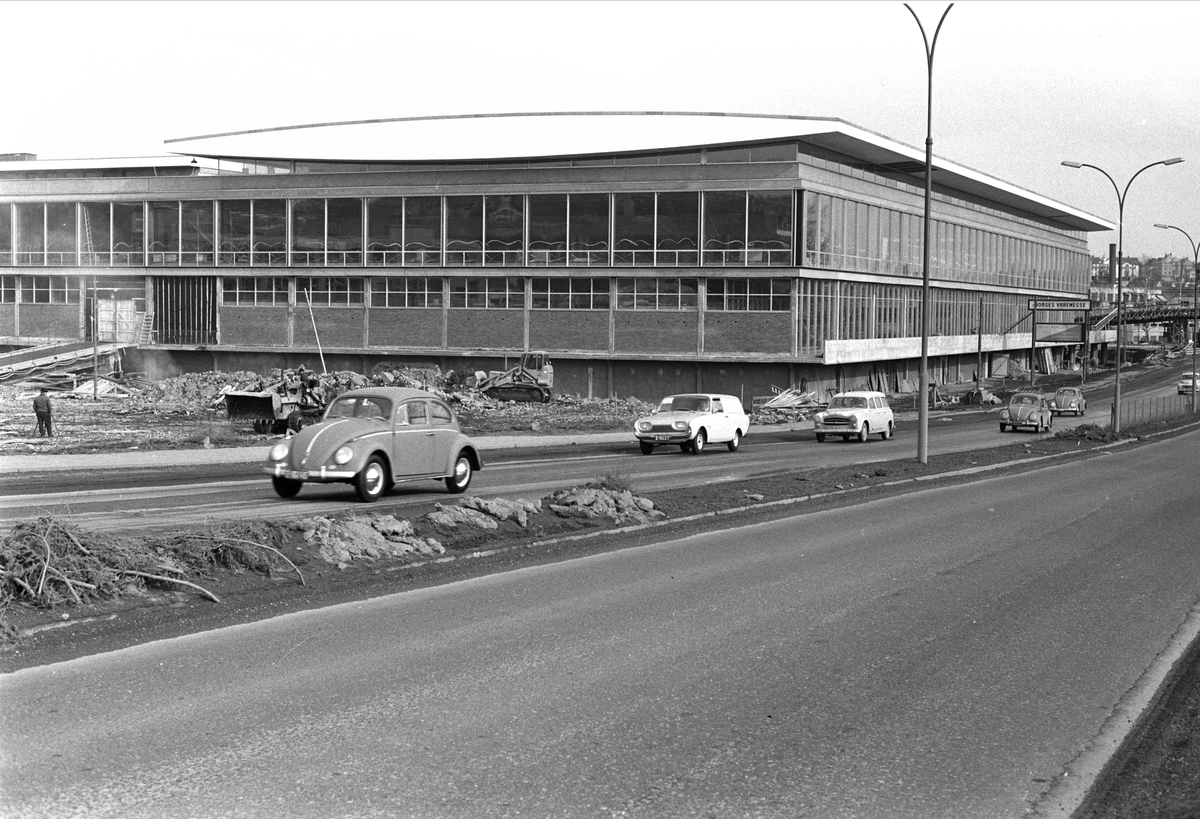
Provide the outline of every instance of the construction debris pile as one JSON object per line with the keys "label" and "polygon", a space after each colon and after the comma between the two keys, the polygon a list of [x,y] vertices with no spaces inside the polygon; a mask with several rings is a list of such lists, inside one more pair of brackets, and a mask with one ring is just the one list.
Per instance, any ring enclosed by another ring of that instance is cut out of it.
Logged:
{"label": "construction debris pile", "polygon": [[558,491],[537,501],[464,497],[455,504],[437,504],[436,510],[414,521],[376,514],[226,524],[195,532],[128,538],[86,530],[58,517],[46,516],[17,524],[0,541],[0,630],[13,638],[12,629],[4,627],[4,614],[15,602],[46,610],[149,595],[152,589],[188,590],[220,603],[218,595],[201,584],[216,581],[217,570],[273,576],[294,575],[300,585],[306,584],[302,567],[317,561],[343,569],[356,562],[390,560],[413,565],[483,544],[492,548],[556,529],[551,525],[539,526],[539,518],[570,519],[572,530],[650,522],[667,517],[651,501],[603,482]]}
{"label": "construction debris pile", "polygon": [[[378,364],[369,375],[347,371],[318,374],[300,367],[294,370],[275,369],[265,374],[244,371],[186,374],[155,383],[130,400],[128,406],[131,412],[189,414],[226,413],[226,394],[270,393],[273,389],[286,395],[290,385],[302,384],[320,406],[346,390],[376,386],[398,386],[425,389],[441,396],[453,404],[469,432],[502,430],[547,431],[574,429],[604,430],[628,428],[639,417],[650,412],[654,405],[635,399],[587,399],[559,393],[547,404],[495,400],[478,391],[476,374],[430,368],[394,367]],[[478,426],[484,418],[491,419],[491,424]]]}
{"label": "construction debris pile", "polygon": [[755,399],[753,410],[753,421],[763,425],[794,422],[808,419],[813,413],[826,406],[818,401],[816,392],[806,392],[793,388],[783,389],[772,386],[773,396],[768,399]]}

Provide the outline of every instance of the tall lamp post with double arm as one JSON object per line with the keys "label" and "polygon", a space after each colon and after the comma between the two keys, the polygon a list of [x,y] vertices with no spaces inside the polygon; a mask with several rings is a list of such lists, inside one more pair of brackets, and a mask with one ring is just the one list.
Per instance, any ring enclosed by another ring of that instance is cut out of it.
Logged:
{"label": "tall lamp post with double arm", "polygon": [[947,6],[940,19],[931,41],[927,36],[919,17],[909,4],[905,4],[920,28],[925,46],[928,76],[927,109],[927,134],[925,144],[925,189],[924,200],[921,335],[918,411],[917,448],[918,463],[925,464],[928,459],[928,427],[930,396],[928,366],[928,351],[930,304],[930,257],[932,182],[932,104],[934,51],[941,27],[954,3]]}
{"label": "tall lamp post with double arm", "polygon": [[1121,417],[1121,366],[1123,353],[1122,338],[1123,308],[1123,293],[1121,269],[1123,261],[1123,214],[1126,194],[1135,178],[1147,169],[1160,165],[1173,165],[1185,161],[1180,157],[1149,163],[1131,176],[1123,191],[1109,173],[1095,165],[1071,161],[1062,161],[1062,165],[1076,169],[1085,167],[1099,171],[1109,180],[1118,196],[1118,228],[1117,279],[1117,351],[1114,399],[1114,414],[1112,428],[1113,433],[1119,434]]}
{"label": "tall lamp post with double arm", "polygon": [[1193,415],[1197,412],[1197,379],[1197,335],[1200,335],[1200,306],[1198,306],[1198,278],[1200,278],[1200,242],[1193,241],[1190,235],[1179,226],[1157,223],[1153,226],[1162,229],[1175,230],[1183,234],[1187,239],[1193,251],[1194,257],[1192,307],[1192,329],[1191,340],[1193,353],[1192,358],[1191,393]]}

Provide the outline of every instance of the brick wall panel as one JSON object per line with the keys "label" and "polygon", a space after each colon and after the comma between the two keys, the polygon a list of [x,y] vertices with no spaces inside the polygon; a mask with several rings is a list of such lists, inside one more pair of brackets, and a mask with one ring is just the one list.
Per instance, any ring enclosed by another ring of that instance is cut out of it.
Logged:
{"label": "brick wall panel", "polygon": [[286,347],[288,343],[288,311],[286,307],[238,306],[222,306],[220,310],[221,344],[248,346]]}
{"label": "brick wall panel", "polygon": [[791,352],[791,321],[789,313],[754,313],[708,312],[705,318],[704,350],[708,354],[731,353],[758,353],[787,354]]}
{"label": "brick wall panel", "polygon": [[419,347],[440,348],[442,344],[442,309],[406,308],[408,309],[373,309],[369,311],[368,324],[369,333],[368,346],[408,348]]}
{"label": "brick wall panel", "polygon": [[662,353],[669,352],[693,354],[697,353],[697,314],[689,312],[617,311],[615,315],[615,352],[642,353]]}
{"label": "brick wall panel", "polygon": [[605,311],[563,311],[540,310],[532,312],[530,324],[530,346],[534,349],[607,351],[609,313]]}
{"label": "brick wall panel", "polygon": [[323,347],[362,347],[364,343],[365,311],[357,308],[314,308],[311,319],[306,308],[302,314],[298,311],[293,331],[293,347],[316,346],[318,339],[314,336],[313,323],[315,319],[320,343]]}
{"label": "brick wall panel", "polygon": [[524,323],[523,312],[516,310],[477,310],[455,309],[448,312],[449,337],[451,345],[457,348],[482,349],[522,349],[524,341]]}
{"label": "brick wall panel", "polygon": [[83,337],[83,331],[80,325],[80,307],[76,304],[38,304],[24,303],[20,305],[18,334],[22,336],[35,337],[78,339]]}

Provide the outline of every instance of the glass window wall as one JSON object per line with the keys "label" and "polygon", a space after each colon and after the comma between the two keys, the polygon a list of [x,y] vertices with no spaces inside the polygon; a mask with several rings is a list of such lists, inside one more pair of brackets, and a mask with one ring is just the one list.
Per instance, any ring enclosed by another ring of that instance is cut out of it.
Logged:
{"label": "glass window wall", "polygon": [[242,201],[218,201],[219,242],[220,246],[218,261],[220,265],[251,265],[251,243],[252,203],[248,200]]}
{"label": "glass window wall", "polygon": [[571,194],[569,198],[569,264],[588,266],[609,264],[609,218],[610,198],[608,194]]}
{"label": "glass window wall", "polygon": [[12,212],[10,204],[0,205],[0,265],[13,265],[12,253],[13,249],[12,234]]}
{"label": "glass window wall", "polygon": [[404,236],[404,264],[410,266],[438,267],[442,265],[442,205],[441,198],[436,196],[405,197],[404,208],[405,231]]}
{"label": "glass window wall", "polygon": [[179,242],[180,232],[180,202],[149,202],[147,232],[149,237],[148,264],[152,266],[178,266],[180,262],[179,256],[180,248]]}
{"label": "glass window wall", "polygon": [[371,266],[401,265],[403,263],[405,200],[401,197],[381,197],[367,199],[367,246],[366,263]]}
{"label": "glass window wall", "polygon": [[43,204],[18,203],[15,207],[15,214],[17,241],[15,263],[19,265],[45,266],[45,210]]}
{"label": "glass window wall", "polygon": [[81,233],[79,262],[81,266],[110,266],[112,262],[111,241],[111,203],[83,202],[80,206]]}
{"label": "glass window wall", "polygon": [[522,266],[524,262],[524,197],[520,195],[490,195],[485,197],[485,264],[491,266]]}
{"label": "glass window wall", "polygon": [[567,260],[568,214],[568,196],[564,194],[546,194],[544,195],[529,195],[528,200],[528,235],[529,239],[527,255],[529,266],[541,266],[564,265]]}
{"label": "glass window wall", "polygon": [[291,201],[291,258],[290,263],[294,266],[325,266],[325,201],[321,199],[296,199]]}
{"label": "glass window wall", "polygon": [[326,266],[361,266],[363,262],[363,200],[356,198],[337,198],[326,200]]}
{"label": "glass window wall", "polygon": [[214,202],[210,200],[204,201],[184,201],[181,206],[181,243],[182,265],[211,266],[215,264],[215,238],[214,229],[215,221]]}
{"label": "glass window wall", "polygon": [[258,266],[285,266],[287,262],[287,201],[282,199],[258,199],[252,201],[252,247],[251,264]]}
{"label": "glass window wall", "polygon": [[792,191],[749,191],[747,197],[747,265],[788,266],[793,265],[793,205],[795,197]]}
{"label": "glass window wall", "polygon": [[113,265],[126,266],[140,266],[144,265],[145,239],[145,202],[114,202],[112,206],[112,255]]}
{"label": "glass window wall", "polygon": [[700,198],[699,193],[661,193],[657,195],[656,212],[656,243],[655,264],[662,266],[697,265],[699,261],[699,232]]}
{"label": "glass window wall", "polygon": [[450,266],[479,266],[483,264],[483,196],[449,196],[445,198],[446,218],[446,245],[445,252],[446,264]]}
{"label": "glass window wall", "polygon": [[617,266],[649,266],[654,264],[655,208],[655,195],[651,193],[618,193],[613,195],[613,264]]}
{"label": "glass window wall", "polygon": [[746,214],[746,191],[717,191],[704,193],[703,264],[717,266],[736,265],[741,266],[745,264]]}

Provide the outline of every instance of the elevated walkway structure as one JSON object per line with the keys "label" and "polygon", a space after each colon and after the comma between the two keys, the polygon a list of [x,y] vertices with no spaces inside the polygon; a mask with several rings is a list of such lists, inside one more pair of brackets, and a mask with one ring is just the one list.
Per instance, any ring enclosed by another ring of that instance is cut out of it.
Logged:
{"label": "elevated walkway structure", "polygon": [[[1195,314],[1192,305],[1156,303],[1158,304],[1127,304],[1122,308],[1121,324],[1152,324],[1191,321]],[[1116,323],[1117,311],[1115,306],[1105,312],[1096,311],[1091,327],[1092,330],[1099,330]]]}

